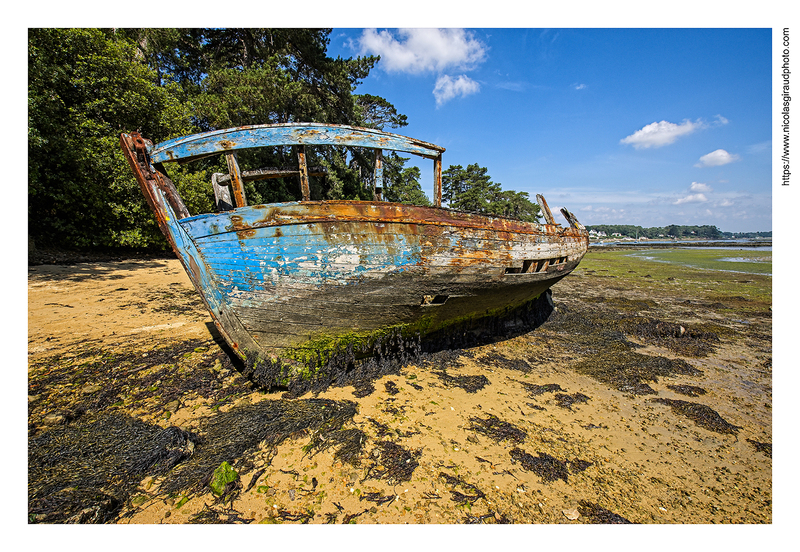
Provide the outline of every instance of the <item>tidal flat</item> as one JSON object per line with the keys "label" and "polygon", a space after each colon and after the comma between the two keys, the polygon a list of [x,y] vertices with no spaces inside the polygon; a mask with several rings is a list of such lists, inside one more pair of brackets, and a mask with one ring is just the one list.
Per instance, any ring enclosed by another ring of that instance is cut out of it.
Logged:
{"label": "tidal flat", "polygon": [[[552,287],[555,310],[543,325],[473,347],[425,355],[376,380],[368,395],[349,387],[335,387],[294,399],[253,387],[221,347],[210,318],[176,259],[29,266],[28,405],[28,514],[30,523],[150,523],[521,524],[637,523],[642,524],[770,524],[772,518],[772,272],[711,270],[702,263],[730,263],[702,250],[680,253],[684,260],[647,258],[651,252],[592,248],[575,272]],[[769,251],[724,252],[732,257],[769,257]]]}

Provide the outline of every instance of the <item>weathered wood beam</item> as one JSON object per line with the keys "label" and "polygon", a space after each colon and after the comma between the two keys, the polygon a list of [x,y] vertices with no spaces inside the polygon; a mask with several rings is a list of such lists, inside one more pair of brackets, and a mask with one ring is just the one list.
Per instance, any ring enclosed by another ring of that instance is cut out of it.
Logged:
{"label": "weathered wood beam", "polygon": [[308,175],[308,170],[306,160],[305,145],[300,145],[297,149],[300,181],[303,201],[310,201],[310,189]]}
{"label": "weathered wood beam", "polygon": [[227,153],[234,150],[268,146],[304,145],[330,145],[375,148],[405,152],[429,158],[435,158],[445,151],[443,147],[407,137],[377,130],[339,125],[327,125],[316,123],[291,123],[293,124],[247,126],[201,133],[164,142],[153,148],[150,152],[153,162],[177,161],[183,159],[201,158],[207,155],[217,153]]}
{"label": "weathered wood beam", "polygon": [[537,200],[541,208],[546,224],[555,224],[555,220],[545,199],[541,194],[536,194]]}
{"label": "weathered wood beam", "polygon": [[[242,171],[241,175],[243,182],[290,177],[296,177],[300,175],[300,171],[297,168],[289,167],[280,168],[276,167],[271,167],[248,171]],[[308,176],[322,177],[327,176],[327,170],[321,166],[308,167]],[[219,185],[225,185],[229,184],[231,180],[230,175],[223,175],[218,178]]]}
{"label": "weathered wood beam", "polygon": [[238,165],[237,155],[234,151],[230,153],[226,154],[226,160],[231,180],[231,189],[233,193],[233,197],[236,207],[242,207],[247,205],[245,193],[241,176],[241,172]]}
{"label": "weathered wood beam", "polygon": [[373,185],[373,197],[375,201],[382,201],[383,179],[383,157],[381,149],[375,149],[375,165]]}
{"label": "weathered wood beam", "polygon": [[442,193],[442,158],[441,154],[434,159],[434,203],[435,207],[441,207]]}

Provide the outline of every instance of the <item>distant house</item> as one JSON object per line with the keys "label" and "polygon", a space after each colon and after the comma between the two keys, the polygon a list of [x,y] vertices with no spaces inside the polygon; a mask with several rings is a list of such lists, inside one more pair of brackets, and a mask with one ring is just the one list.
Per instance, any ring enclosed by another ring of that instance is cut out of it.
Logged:
{"label": "distant house", "polygon": [[612,237],[622,237],[622,234],[617,232],[613,233],[612,232]]}

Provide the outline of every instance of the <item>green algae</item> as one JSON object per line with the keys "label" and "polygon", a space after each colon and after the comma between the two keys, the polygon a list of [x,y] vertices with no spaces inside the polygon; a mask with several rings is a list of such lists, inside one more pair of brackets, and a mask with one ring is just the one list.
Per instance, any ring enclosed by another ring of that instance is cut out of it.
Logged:
{"label": "green algae", "polygon": [[[725,304],[725,298],[742,297],[748,299],[747,303],[732,303],[730,310],[752,313],[770,313],[772,279],[769,274],[742,273],[718,270],[711,270],[680,263],[681,258],[675,257],[676,262],[661,262],[647,257],[646,253],[671,250],[653,250],[633,252],[629,249],[606,249],[598,250],[591,248],[571,277],[614,278],[614,288],[625,289],[635,289],[641,286],[646,286],[651,297],[663,296],[673,298],[681,293],[696,300],[713,297]],[[717,255],[720,250],[696,250],[680,249],[680,255],[700,257]],[[725,251],[726,256],[748,255],[758,257],[771,254],[764,251]],[[648,274],[650,278],[644,279]]]}
{"label": "green algae", "polygon": [[233,484],[238,481],[239,477],[238,473],[235,471],[227,461],[223,461],[214,471],[209,486],[214,494],[222,498],[229,490],[229,485]]}

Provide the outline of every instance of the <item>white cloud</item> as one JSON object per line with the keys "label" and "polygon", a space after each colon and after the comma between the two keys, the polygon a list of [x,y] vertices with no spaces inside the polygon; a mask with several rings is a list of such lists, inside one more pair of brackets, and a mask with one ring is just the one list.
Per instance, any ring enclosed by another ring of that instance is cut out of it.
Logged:
{"label": "white cloud", "polygon": [[710,192],[714,190],[708,185],[704,183],[692,182],[690,187],[690,191],[697,192]]}
{"label": "white cloud", "polygon": [[720,204],[719,202],[719,206],[726,207],[733,206],[734,204],[733,202],[728,199],[724,199]]}
{"label": "white cloud", "polygon": [[371,54],[381,55],[380,65],[389,72],[421,73],[430,71],[441,72],[451,69],[463,70],[471,68],[486,58],[486,47],[470,33],[462,29],[400,29],[396,31],[397,37],[387,30],[365,29],[356,44],[360,55]]}
{"label": "white cloud", "polygon": [[480,85],[465,75],[462,75],[454,79],[446,74],[438,78],[433,92],[438,106],[458,96],[464,97],[476,93],[480,90]]}
{"label": "white cloud", "polygon": [[690,134],[696,130],[704,128],[706,126],[701,120],[694,122],[687,120],[680,124],[671,123],[664,120],[660,122],[655,122],[650,124],[621,140],[620,143],[625,144],[631,144],[636,149],[648,148],[653,147],[657,148],[674,143],[679,137]]}
{"label": "white cloud", "polygon": [[728,153],[725,149],[719,149],[701,157],[694,167],[704,167],[724,165],[738,160],[741,158],[737,155]]}
{"label": "white cloud", "polygon": [[754,154],[771,151],[772,144],[770,139],[770,141],[761,142],[747,147],[747,153]]}
{"label": "white cloud", "polygon": [[696,194],[691,194],[677,200],[672,204],[677,205],[687,203],[700,203],[708,201],[705,195],[701,193]]}
{"label": "white cloud", "polygon": [[575,84],[577,85],[573,85],[575,90],[582,90],[587,88],[587,85],[583,84]]}
{"label": "white cloud", "polygon": [[725,125],[729,123],[729,120],[724,117],[723,116],[718,114],[717,116],[716,114],[716,120],[715,125],[718,126]]}

